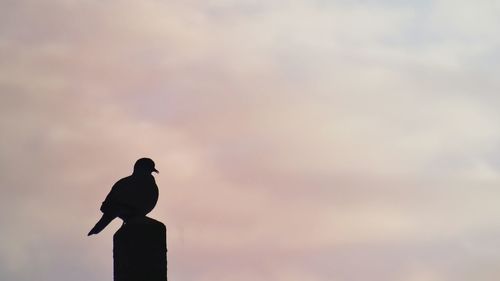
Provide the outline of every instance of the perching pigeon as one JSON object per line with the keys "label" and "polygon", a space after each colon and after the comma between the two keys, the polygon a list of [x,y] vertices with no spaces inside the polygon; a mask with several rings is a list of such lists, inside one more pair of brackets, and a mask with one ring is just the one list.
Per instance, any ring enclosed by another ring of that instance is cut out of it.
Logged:
{"label": "perching pigeon", "polygon": [[154,172],[159,173],[155,168],[155,164],[150,158],[141,158],[135,162],[133,174],[120,180],[114,184],[110,192],[102,204],[100,209],[103,213],[101,218],[88,234],[88,236],[101,232],[111,221],[117,217],[122,219],[126,223],[128,219],[139,216],[144,216],[150,212],[155,206],[158,200],[159,192],[154,178],[151,173]]}

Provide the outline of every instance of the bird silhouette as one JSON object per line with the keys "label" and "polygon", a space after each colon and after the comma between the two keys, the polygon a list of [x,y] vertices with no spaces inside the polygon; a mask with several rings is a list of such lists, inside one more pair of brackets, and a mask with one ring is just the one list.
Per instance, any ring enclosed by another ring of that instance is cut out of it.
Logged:
{"label": "bird silhouette", "polygon": [[156,169],[153,160],[146,158],[141,158],[135,162],[133,174],[127,177],[123,178],[116,182],[102,204],[100,209],[103,214],[100,219],[88,234],[88,236],[99,233],[113,220],[118,217],[122,219],[125,223],[133,217],[144,216],[150,212],[155,206],[158,200],[159,192],[154,178],[152,172],[160,173]]}

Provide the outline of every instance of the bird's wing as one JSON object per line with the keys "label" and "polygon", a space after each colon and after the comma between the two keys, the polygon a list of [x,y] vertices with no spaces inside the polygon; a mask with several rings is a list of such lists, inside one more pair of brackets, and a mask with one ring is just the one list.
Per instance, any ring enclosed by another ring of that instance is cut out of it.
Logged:
{"label": "bird's wing", "polygon": [[128,180],[128,176],[127,178],[120,179],[120,180],[114,184],[111,190],[103,202],[100,209],[104,213],[115,213],[119,212],[119,209],[126,208],[126,201],[122,198],[127,196],[126,195],[129,184],[127,184]]}

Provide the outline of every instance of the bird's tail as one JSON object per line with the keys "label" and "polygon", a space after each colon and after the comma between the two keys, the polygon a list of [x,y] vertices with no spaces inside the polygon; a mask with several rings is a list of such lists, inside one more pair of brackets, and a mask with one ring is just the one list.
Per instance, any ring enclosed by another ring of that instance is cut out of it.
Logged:
{"label": "bird's tail", "polygon": [[112,216],[104,214],[103,214],[101,218],[96,224],[90,231],[88,234],[88,236],[100,233],[112,220],[116,218],[116,216]]}

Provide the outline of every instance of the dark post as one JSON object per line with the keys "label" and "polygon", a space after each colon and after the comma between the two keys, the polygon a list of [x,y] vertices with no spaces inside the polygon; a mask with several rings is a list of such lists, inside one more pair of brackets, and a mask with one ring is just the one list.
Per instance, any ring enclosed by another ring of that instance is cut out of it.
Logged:
{"label": "dark post", "polygon": [[166,256],[167,252],[166,241],[166,228],[164,224],[148,217],[138,217],[129,220],[115,233],[113,239],[114,245],[113,249],[114,263],[114,281],[167,281],[167,260]]}

